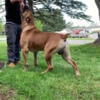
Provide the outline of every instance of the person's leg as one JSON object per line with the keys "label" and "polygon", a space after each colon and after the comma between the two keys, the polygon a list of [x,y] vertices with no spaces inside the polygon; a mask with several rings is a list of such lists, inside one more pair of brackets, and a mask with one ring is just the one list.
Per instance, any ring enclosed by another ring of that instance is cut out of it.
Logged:
{"label": "person's leg", "polygon": [[7,40],[7,50],[8,60],[8,64],[13,63],[14,65],[15,59],[15,47],[16,33],[16,28],[15,24],[11,23],[6,23],[5,32],[6,30]]}
{"label": "person's leg", "polygon": [[20,44],[20,40],[21,30],[21,26],[20,25],[16,25],[17,27],[16,42],[15,43],[15,62],[16,64],[20,62],[20,49],[21,51]]}

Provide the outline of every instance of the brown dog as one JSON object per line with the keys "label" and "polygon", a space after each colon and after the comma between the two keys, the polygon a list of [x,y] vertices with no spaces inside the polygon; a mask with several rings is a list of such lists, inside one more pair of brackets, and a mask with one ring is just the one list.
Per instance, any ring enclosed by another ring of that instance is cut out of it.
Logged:
{"label": "brown dog", "polygon": [[23,54],[24,58],[24,70],[27,70],[28,68],[28,51],[34,52],[34,64],[36,67],[37,63],[37,52],[43,50],[44,50],[45,59],[47,63],[48,67],[43,73],[53,69],[53,65],[52,65],[51,61],[53,54],[57,53],[61,55],[63,59],[73,66],[73,67],[75,71],[76,76],[79,76],[80,74],[79,70],[76,63],[71,58],[68,44],[66,40],[66,38],[67,38],[69,34],[60,34],[48,32],[42,32],[35,27],[33,19],[33,15],[31,11],[28,7],[24,7],[24,9],[22,15],[22,32],[20,41]]}

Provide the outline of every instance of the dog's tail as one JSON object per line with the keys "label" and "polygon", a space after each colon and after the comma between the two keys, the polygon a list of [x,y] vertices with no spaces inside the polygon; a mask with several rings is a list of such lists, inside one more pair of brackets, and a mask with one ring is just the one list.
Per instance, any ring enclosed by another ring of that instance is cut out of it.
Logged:
{"label": "dog's tail", "polygon": [[66,39],[67,39],[70,34],[68,33],[66,34],[61,34],[61,38],[65,40]]}

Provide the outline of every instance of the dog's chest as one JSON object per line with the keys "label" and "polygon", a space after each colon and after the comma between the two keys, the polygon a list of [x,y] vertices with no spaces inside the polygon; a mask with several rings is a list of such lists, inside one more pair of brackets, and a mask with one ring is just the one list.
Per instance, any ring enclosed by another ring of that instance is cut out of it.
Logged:
{"label": "dog's chest", "polygon": [[32,39],[34,40],[29,40],[28,43],[28,49],[31,51],[39,51],[44,49],[44,42],[38,41],[40,40],[36,40]]}

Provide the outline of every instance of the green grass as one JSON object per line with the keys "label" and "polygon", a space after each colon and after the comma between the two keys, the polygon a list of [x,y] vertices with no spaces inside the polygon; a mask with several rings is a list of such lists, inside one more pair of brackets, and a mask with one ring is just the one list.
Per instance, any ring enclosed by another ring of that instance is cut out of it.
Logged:
{"label": "green grass", "polygon": [[5,38],[7,36],[5,35],[0,35],[0,38]]}
{"label": "green grass", "polygon": [[[0,74],[0,97],[5,97],[6,99],[4,100],[99,100],[100,98],[100,48],[99,46],[95,46],[91,44],[87,44],[89,45],[73,46],[71,46],[71,54],[73,59],[75,59],[78,64],[79,68],[81,72],[81,76],[77,78],[76,78],[73,70],[71,66],[64,61],[62,59],[58,54],[54,55],[53,60],[54,70],[45,74],[42,75],[41,72],[46,69],[46,63],[44,59],[43,52],[40,52],[38,56],[38,67],[34,69],[33,66],[33,54],[31,53],[29,53],[29,71],[27,72],[23,72],[23,59],[21,59],[21,65],[17,65],[16,67],[12,68],[7,67],[2,69],[2,71]],[[0,60],[3,60],[5,63],[7,59],[6,54],[6,45],[4,42],[0,42]]]}

